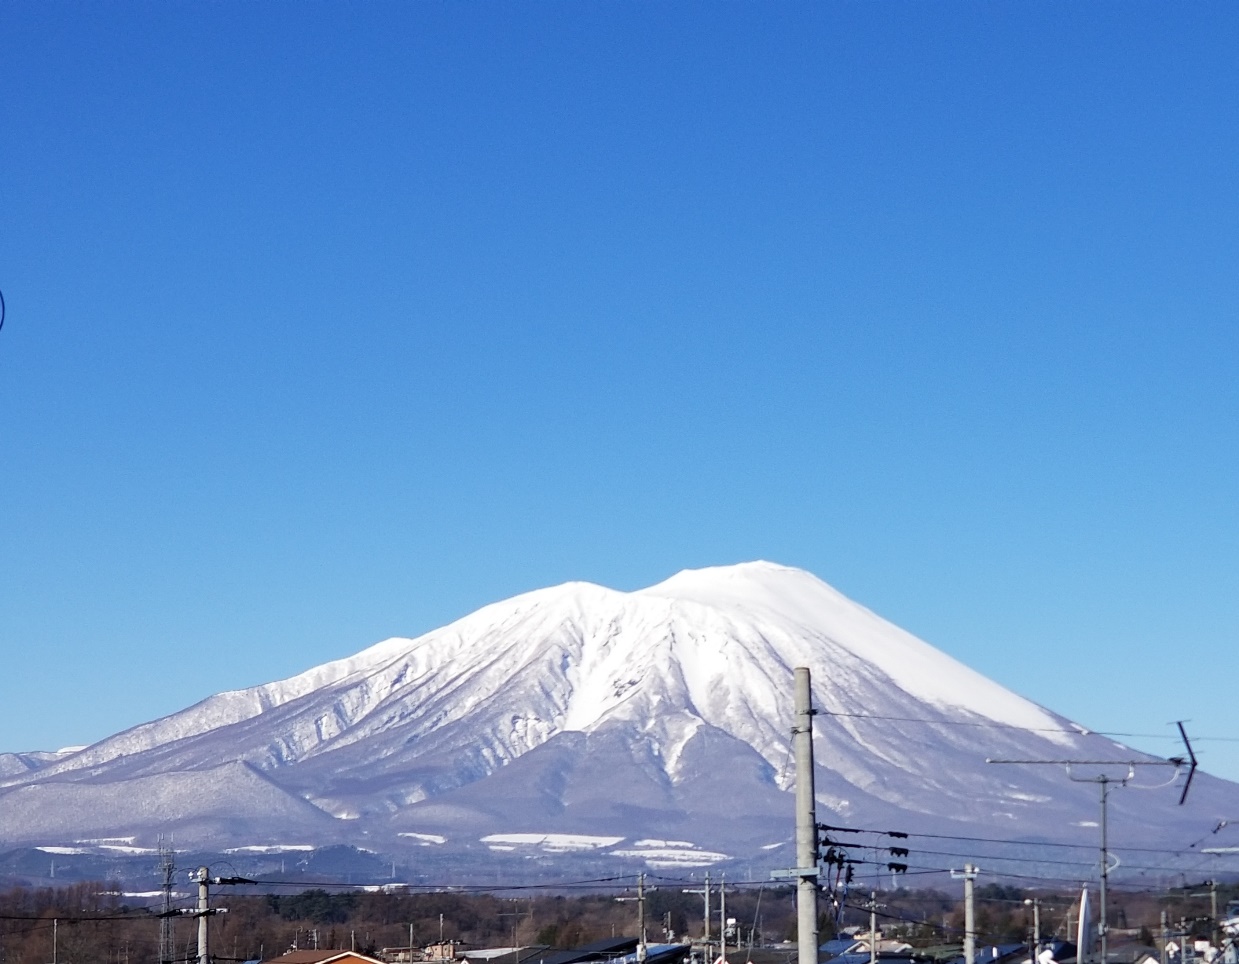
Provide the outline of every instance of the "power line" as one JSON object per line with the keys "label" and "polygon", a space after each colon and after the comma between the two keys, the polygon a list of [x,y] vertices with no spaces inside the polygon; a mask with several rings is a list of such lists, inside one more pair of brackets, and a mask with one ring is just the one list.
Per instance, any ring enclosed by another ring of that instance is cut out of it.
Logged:
{"label": "power line", "polygon": [[626,886],[631,886],[632,873],[601,878],[562,882],[529,883],[506,885],[483,884],[469,885],[438,883],[390,882],[382,884],[358,884],[323,881],[254,879],[246,881],[239,886],[261,887],[266,886],[288,886],[309,889],[332,889],[346,891],[371,892],[378,890],[396,891],[401,890],[420,893],[469,894],[482,894],[521,890],[536,890],[551,891],[565,889],[607,889],[596,885],[624,882]]}
{"label": "power line", "polygon": [[[1094,736],[1177,740],[1174,734],[1161,734],[1091,730],[1087,728],[1071,729],[1059,727],[1035,727],[991,721],[934,720],[910,717],[819,709],[817,714],[825,716],[916,723],[934,726],[951,726],[993,729],[1007,729],[1035,733],[1054,733],[1072,736]],[[1205,736],[1192,739],[1213,742],[1239,742],[1239,737]]]}
{"label": "power line", "polygon": [[[1010,840],[999,838],[959,835],[910,832],[895,832],[875,829],[839,827],[821,824],[822,829],[829,831],[883,835],[889,836],[893,833],[908,837],[987,843],[1009,846],[1048,847],[1095,850],[1095,844],[1078,844],[1055,841],[1038,841]],[[1128,846],[1117,846],[1112,849],[1117,851],[1168,854],[1185,856],[1195,856],[1200,853],[1189,849],[1151,848]],[[872,846],[863,844],[855,844],[852,846]]]}

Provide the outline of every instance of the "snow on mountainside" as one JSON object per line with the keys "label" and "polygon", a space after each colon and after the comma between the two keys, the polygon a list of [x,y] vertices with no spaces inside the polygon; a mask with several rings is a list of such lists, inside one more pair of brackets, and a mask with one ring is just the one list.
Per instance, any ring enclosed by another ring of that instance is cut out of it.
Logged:
{"label": "snow on mountainside", "polygon": [[[1129,759],[1134,753],[1017,696],[849,600],[808,572],[762,562],[681,573],[651,588],[625,594],[588,583],[568,583],[496,603],[416,639],[392,639],[283,681],[218,695],[31,770],[18,756],[0,771],[0,816],[7,838],[52,841],[80,837],[83,807],[91,812],[90,834],[190,834],[219,845],[299,839],[387,842],[405,847],[431,839],[475,843],[498,836],[682,840],[726,854],[757,853],[791,825],[790,696],[793,667],[812,668],[815,704],[826,711],[816,725],[819,807],[844,819],[934,827],[954,821],[1027,836],[1087,823],[1095,808],[1090,790],[1034,768],[985,766],[985,757]],[[1173,811],[1149,795],[1115,804],[1140,826],[1197,825],[1236,801],[1233,785],[1205,777],[1193,791],[1195,811]]]}

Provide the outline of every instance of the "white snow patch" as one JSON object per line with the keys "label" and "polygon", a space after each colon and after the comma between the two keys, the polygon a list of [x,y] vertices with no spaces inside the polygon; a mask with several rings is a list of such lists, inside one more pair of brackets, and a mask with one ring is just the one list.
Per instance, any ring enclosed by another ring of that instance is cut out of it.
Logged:
{"label": "white snow patch", "polygon": [[513,849],[518,846],[527,847],[539,847],[545,851],[558,853],[593,850],[613,846],[623,840],[623,836],[598,836],[594,835],[516,833],[512,834],[493,834],[480,838],[480,841],[495,849],[496,844],[511,845],[506,849]]}
{"label": "white snow patch", "polygon": [[635,841],[633,845],[636,847],[647,848],[695,848],[696,844],[690,841],[670,840],[665,840],[648,838]]}
{"label": "white snow patch", "polygon": [[772,843],[770,844],[766,844],[761,847],[762,850],[774,850],[785,845],[782,843]]}
{"label": "white snow patch", "polygon": [[1099,826],[1099,823],[1096,821],[1086,820],[1084,821],[1078,821],[1074,824],[1077,826],[1089,828],[1095,828]]}
{"label": "white snow patch", "polygon": [[224,853],[243,853],[272,854],[284,852],[306,852],[316,850],[315,844],[285,844],[283,845],[249,845],[226,849]]}
{"label": "white snow patch", "polygon": [[50,846],[43,846],[35,848],[39,851],[55,855],[78,855],[90,853],[87,848],[79,847]]}
{"label": "white snow patch", "polygon": [[684,849],[668,847],[610,851],[611,856],[643,860],[648,866],[658,869],[681,868],[707,866],[730,859],[729,855],[723,853],[694,849]]}
{"label": "white snow patch", "polygon": [[440,835],[414,832],[399,832],[397,836],[415,840],[421,845],[426,846],[438,844],[439,845],[446,843],[446,837]]}

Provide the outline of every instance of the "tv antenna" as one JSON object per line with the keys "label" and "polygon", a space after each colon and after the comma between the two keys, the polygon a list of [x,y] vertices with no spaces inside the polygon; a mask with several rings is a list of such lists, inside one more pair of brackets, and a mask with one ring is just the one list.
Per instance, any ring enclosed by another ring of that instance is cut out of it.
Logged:
{"label": "tv antenna", "polygon": [[172,964],[175,954],[175,940],[173,926],[174,913],[172,883],[175,870],[175,855],[170,838],[166,843],[161,834],[157,843],[160,857],[159,870],[162,877],[162,904],[160,917],[159,964]]}
{"label": "tv antenna", "polygon": [[[1187,774],[1178,805],[1184,805],[1198,763],[1183,725],[1183,721],[1175,721],[1185,747],[1186,755],[1161,759],[1127,760],[1013,760],[987,758],[986,762],[994,764],[1047,765],[1065,766],[1068,778],[1074,782],[1098,784],[1100,788],[1100,863],[1098,935],[1100,944],[1100,964],[1108,964],[1107,881],[1111,870],[1107,834],[1107,802],[1111,784],[1126,786],[1135,776],[1138,767],[1175,767],[1175,773],[1165,785],[1172,784],[1186,765]],[[1115,777],[1103,772],[1097,776],[1081,777],[1073,774],[1073,767],[1100,767],[1127,767],[1127,774],[1122,777]]]}

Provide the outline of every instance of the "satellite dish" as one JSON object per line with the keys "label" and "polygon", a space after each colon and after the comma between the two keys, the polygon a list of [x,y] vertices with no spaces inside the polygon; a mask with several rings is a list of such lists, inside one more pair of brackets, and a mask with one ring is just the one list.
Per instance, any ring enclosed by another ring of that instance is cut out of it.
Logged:
{"label": "satellite dish", "polygon": [[1092,946],[1092,932],[1090,918],[1090,908],[1088,888],[1086,886],[1082,889],[1077,936],[1077,959],[1083,962],[1089,954]]}

